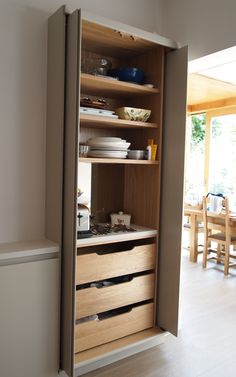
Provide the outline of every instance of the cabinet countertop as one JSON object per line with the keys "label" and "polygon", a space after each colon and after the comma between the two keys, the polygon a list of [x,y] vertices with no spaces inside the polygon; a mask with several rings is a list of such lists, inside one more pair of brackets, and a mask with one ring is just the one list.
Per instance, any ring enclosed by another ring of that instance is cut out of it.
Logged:
{"label": "cabinet countertop", "polygon": [[30,241],[25,241],[6,243],[0,243],[0,264],[11,264],[24,262],[28,262],[36,260],[48,259],[57,258],[59,254],[59,245],[53,242],[46,239],[42,239],[38,240]]}
{"label": "cabinet countertop", "polygon": [[95,246],[101,244],[114,243],[134,240],[148,238],[156,237],[157,235],[157,230],[133,224],[130,226],[136,230],[135,232],[126,232],[122,233],[122,232],[113,233],[102,235],[95,235],[89,238],[82,238],[77,240],[76,246],[78,247]]}

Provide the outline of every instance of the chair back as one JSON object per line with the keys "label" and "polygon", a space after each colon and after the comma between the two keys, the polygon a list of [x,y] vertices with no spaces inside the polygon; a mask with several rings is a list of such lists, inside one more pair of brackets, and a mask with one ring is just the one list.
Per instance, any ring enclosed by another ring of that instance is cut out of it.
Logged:
{"label": "chair back", "polygon": [[212,202],[211,197],[203,197],[203,214],[204,230],[205,234],[209,234],[209,231],[217,231],[220,233],[224,233],[227,238],[229,237],[230,239],[230,228],[229,203],[228,198],[217,198],[218,202],[218,205],[212,207]]}

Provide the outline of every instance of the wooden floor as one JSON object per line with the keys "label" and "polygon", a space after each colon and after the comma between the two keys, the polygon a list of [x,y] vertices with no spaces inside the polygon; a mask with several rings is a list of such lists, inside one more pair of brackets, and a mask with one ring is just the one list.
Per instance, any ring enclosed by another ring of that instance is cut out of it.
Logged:
{"label": "wooden floor", "polygon": [[204,272],[201,267],[201,260],[196,264],[189,262],[186,253],[182,259],[181,303],[180,307],[181,317],[179,338],[169,336],[164,344],[95,371],[84,375],[84,377],[203,377],[236,377],[236,269],[231,269],[231,273],[228,277],[224,276],[222,268],[217,266],[212,262]]}

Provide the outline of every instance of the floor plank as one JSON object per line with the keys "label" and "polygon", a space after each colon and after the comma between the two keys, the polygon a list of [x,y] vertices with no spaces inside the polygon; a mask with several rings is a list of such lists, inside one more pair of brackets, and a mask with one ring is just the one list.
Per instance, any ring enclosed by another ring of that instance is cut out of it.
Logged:
{"label": "floor plank", "polygon": [[181,317],[179,338],[169,336],[164,344],[87,374],[83,377],[183,377],[235,377],[236,371],[236,269],[231,269],[230,276],[224,277],[222,266],[217,265],[213,262],[208,264],[208,268],[204,271],[201,267],[201,255],[197,264],[189,262],[186,252],[184,250],[182,260],[180,311]]}

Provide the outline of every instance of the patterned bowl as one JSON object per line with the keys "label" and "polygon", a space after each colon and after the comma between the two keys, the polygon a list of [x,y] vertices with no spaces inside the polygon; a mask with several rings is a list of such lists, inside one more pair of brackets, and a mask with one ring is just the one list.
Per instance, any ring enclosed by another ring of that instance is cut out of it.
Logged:
{"label": "patterned bowl", "polygon": [[151,114],[151,110],[137,108],[129,107],[122,107],[117,109],[116,108],[115,112],[119,117],[119,118],[127,120],[139,121],[146,122],[150,116]]}

